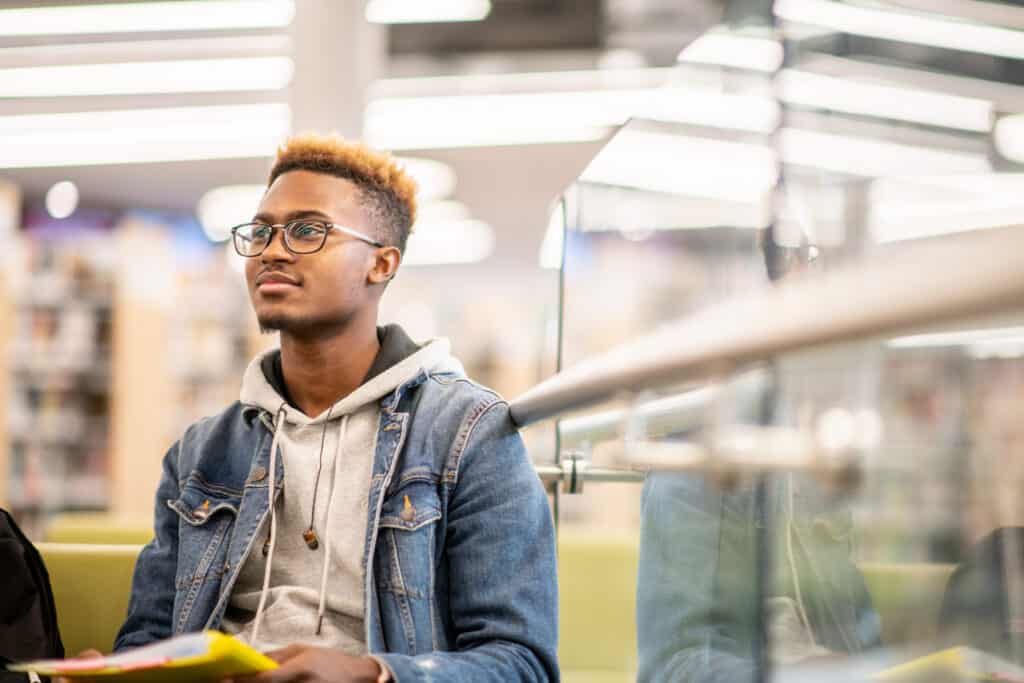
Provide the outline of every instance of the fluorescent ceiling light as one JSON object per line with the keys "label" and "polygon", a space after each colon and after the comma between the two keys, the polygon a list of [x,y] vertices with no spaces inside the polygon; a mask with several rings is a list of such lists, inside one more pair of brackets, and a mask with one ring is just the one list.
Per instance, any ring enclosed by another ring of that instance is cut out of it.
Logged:
{"label": "fluorescent ceiling light", "polygon": [[395,97],[435,97],[447,95],[495,95],[551,92],[558,93],[617,89],[622,90],[651,90],[664,86],[673,80],[676,70],[670,67],[655,68],[624,68],[526,72],[461,74],[456,76],[435,76],[380,79],[372,84],[371,99],[379,99]]}
{"label": "fluorescent ceiling light", "polygon": [[887,346],[894,348],[919,348],[965,346],[970,346],[981,343],[989,344],[996,343],[1024,343],[1024,327],[1011,327],[1007,328],[999,328],[955,331],[908,336],[895,338],[887,342]]}
{"label": "fluorescent ceiling light", "polygon": [[437,160],[420,158],[402,157],[395,159],[418,184],[417,199],[421,202],[430,202],[452,196],[456,186],[456,175],[451,166]]}
{"label": "fluorescent ceiling light", "polygon": [[421,149],[600,140],[610,129],[636,117],[766,133],[774,129],[778,121],[778,105],[769,98],[744,95],[731,95],[672,87],[663,88],[489,95],[384,98],[371,101],[366,110],[365,135],[372,145],[392,149]]}
{"label": "fluorescent ceiling light", "polygon": [[479,220],[460,220],[424,223],[418,220],[416,230],[409,237],[403,263],[411,266],[440,265],[481,262],[493,252],[495,241],[493,227]]}
{"label": "fluorescent ceiling light", "polygon": [[776,154],[770,146],[644,131],[622,130],[595,157],[580,176],[580,181],[674,194],[761,205],[774,188],[778,177]]}
{"label": "fluorescent ceiling light", "polygon": [[255,57],[250,58],[152,61],[148,62],[86,64],[0,69],[0,92],[7,98],[202,92],[280,90],[290,83],[293,73],[293,63],[290,57]]}
{"label": "fluorescent ceiling light", "polygon": [[983,155],[927,148],[919,146],[861,137],[854,137],[801,129],[787,128],[779,132],[779,147],[785,163],[851,175],[871,177],[884,177],[947,173],[952,174],[980,174],[992,171],[988,159]]}
{"label": "fluorescent ceiling light", "polygon": [[777,91],[784,102],[801,106],[836,111],[859,115],[983,133],[988,133],[992,127],[993,111],[992,103],[985,100],[841,78],[809,72],[787,69],[779,74]]}
{"label": "fluorescent ceiling light", "polygon": [[955,95],[989,102],[995,111],[1002,112],[1024,111],[1024,87],[1007,83],[897,66],[870,61],[838,57],[816,53],[798,61],[795,66],[800,69],[830,76],[903,88]]}
{"label": "fluorescent ceiling light", "polygon": [[881,243],[932,237],[968,231],[1024,224],[1024,174],[984,174],[971,176],[942,176],[912,177],[880,180],[873,183],[869,195],[869,229],[874,240]]}
{"label": "fluorescent ceiling light", "polygon": [[270,156],[290,130],[290,111],[287,104],[265,104],[82,112],[77,113],[0,116],[0,168],[23,168],[176,161],[227,158],[258,158]]}
{"label": "fluorescent ceiling light", "polygon": [[383,24],[456,22],[467,22],[484,20],[490,13],[492,8],[490,0],[371,0],[367,3],[365,15],[368,22]]}
{"label": "fluorescent ceiling light", "polygon": [[291,23],[295,11],[294,0],[182,0],[171,2],[110,3],[9,9],[0,10],[0,36],[62,35],[81,34],[104,34],[130,32],[154,32],[264,28],[283,27]]}
{"label": "fluorescent ceiling light", "polygon": [[1024,115],[1016,114],[1001,118],[997,121],[994,132],[995,145],[1000,154],[1009,160],[1018,163],[1024,163]]}
{"label": "fluorescent ceiling light", "polygon": [[231,238],[230,228],[250,220],[254,216],[267,188],[260,184],[225,186],[215,188],[205,193],[198,202],[196,213],[205,234],[213,242],[222,242]]}
{"label": "fluorescent ceiling light", "polygon": [[682,50],[678,57],[678,61],[684,63],[703,64],[770,73],[780,68],[783,61],[783,47],[780,41],[774,39],[729,33],[722,31],[709,31]]}
{"label": "fluorescent ceiling light", "polygon": [[777,16],[790,21],[824,27],[840,32],[920,45],[1019,59],[1024,58],[1024,32],[994,26],[974,24],[960,21],[873,8],[826,0],[775,0],[774,11]]}

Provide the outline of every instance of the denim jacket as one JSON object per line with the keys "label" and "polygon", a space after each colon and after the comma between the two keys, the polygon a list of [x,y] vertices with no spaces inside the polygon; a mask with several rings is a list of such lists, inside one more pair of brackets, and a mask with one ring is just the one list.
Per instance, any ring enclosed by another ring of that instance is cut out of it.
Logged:
{"label": "denim jacket", "polygon": [[[557,593],[554,527],[546,496],[502,399],[457,374],[422,372],[382,399],[370,488],[366,540],[361,552],[365,578],[365,634],[368,651],[389,667],[398,683],[421,681],[557,681]],[[156,498],[155,537],[142,551],[135,569],[128,617],[116,640],[115,651],[183,633],[218,628],[238,573],[250,551],[261,552],[257,532],[268,513],[268,471],[273,424],[268,413],[236,402],[221,414],[194,424],[166,454]],[[276,463],[277,497],[287,476],[279,459]],[[416,514],[403,513],[403,500],[407,495]]]}

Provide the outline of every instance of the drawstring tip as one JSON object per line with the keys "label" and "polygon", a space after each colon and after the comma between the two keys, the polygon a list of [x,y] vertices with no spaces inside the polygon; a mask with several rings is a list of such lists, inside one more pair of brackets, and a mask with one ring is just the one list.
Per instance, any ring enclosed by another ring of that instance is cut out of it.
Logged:
{"label": "drawstring tip", "polygon": [[323,619],[323,615],[320,615],[318,619],[318,623],[315,635],[320,636],[321,634]]}

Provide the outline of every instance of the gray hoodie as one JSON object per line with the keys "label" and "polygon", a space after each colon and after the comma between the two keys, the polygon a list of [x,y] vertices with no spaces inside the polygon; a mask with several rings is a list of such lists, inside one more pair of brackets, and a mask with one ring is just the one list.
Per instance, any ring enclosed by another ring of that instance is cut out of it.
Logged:
{"label": "gray hoodie", "polygon": [[[277,349],[267,352],[250,363],[242,379],[241,402],[268,411],[277,425],[274,442],[286,474],[284,492],[257,534],[268,542],[249,553],[233,589],[221,628],[263,651],[298,642],[336,647],[351,655],[365,654],[363,549],[366,541],[368,492],[379,421],[379,400],[424,369],[430,371],[462,370],[458,361],[451,356],[448,340],[433,340],[415,349],[397,326],[380,329],[382,349],[365,382],[321,415],[311,418],[290,404],[282,382],[266,375]],[[303,540],[314,513],[314,493],[316,502],[312,526],[319,540],[314,550]],[[378,367],[389,360],[396,362],[388,368]]]}

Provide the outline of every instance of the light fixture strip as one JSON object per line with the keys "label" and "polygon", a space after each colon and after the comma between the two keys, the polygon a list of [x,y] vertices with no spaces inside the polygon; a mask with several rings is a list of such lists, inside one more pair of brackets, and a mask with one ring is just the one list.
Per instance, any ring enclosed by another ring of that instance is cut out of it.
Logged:
{"label": "light fixture strip", "polygon": [[471,22],[484,20],[490,13],[492,8],[491,0],[418,0],[368,0],[365,11],[366,18],[370,23],[385,24]]}
{"label": "light fixture strip", "polygon": [[248,58],[176,60],[97,64],[83,64],[0,69],[0,93],[10,98],[155,94],[214,92],[269,91],[284,89],[291,82],[294,66],[291,57],[246,57]]}
{"label": "light fixture strip", "polygon": [[295,13],[295,0],[182,0],[170,2],[95,3],[78,5],[1,9],[0,14],[0,37],[106,34],[141,32],[191,31],[271,28],[287,27],[292,21]]}
{"label": "light fixture strip", "polygon": [[777,77],[777,91],[781,99],[788,104],[864,116],[981,133],[990,133],[994,116],[991,102],[985,100],[843,78],[786,68]]}
{"label": "light fixture strip", "polygon": [[4,116],[0,117],[0,169],[159,162],[227,158],[258,158],[270,156],[278,143],[288,134],[290,127],[290,109],[286,103],[128,110]]}
{"label": "light fixture strip", "polygon": [[775,15],[788,21],[823,27],[839,32],[920,45],[1024,60],[1024,32],[1005,28],[908,13],[882,10],[826,0],[777,0],[774,5]]}
{"label": "light fixture strip", "polygon": [[916,335],[895,338],[888,341],[886,345],[893,348],[914,348],[964,346],[980,343],[1009,342],[1024,343],[1024,327],[1010,327],[1008,328],[999,328],[972,330],[966,330]]}

